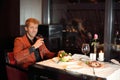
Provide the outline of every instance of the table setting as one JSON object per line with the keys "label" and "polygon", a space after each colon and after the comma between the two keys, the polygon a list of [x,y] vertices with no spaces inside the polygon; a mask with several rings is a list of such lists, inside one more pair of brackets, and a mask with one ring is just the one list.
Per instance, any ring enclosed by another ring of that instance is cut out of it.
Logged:
{"label": "table setting", "polygon": [[42,65],[52,67],[58,69],[64,70],[70,72],[74,74],[74,73],[77,74],[83,74],[87,75],[100,77],[105,78],[107,79],[105,80],[120,80],[120,67],[119,63],[117,64],[113,62],[115,62],[113,58],[112,62],[113,61],[112,63],[108,62],[93,60],[91,60],[90,56],[85,55],[81,54],[75,54],[71,55],[70,53],[66,53],[65,51],[61,51],[65,54],[59,54],[58,56],[51,59],[46,60],[44,61],[38,62],[35,64]]}
{"label": "table setting", "polygon": [[94,38],[94,42],[92,42],[92,44],[94,47],[94,53],[90,53],[89,57],[87,54],[90,52],[90,45],[87,43],[83,43],[81,49],[81,50],[83,54],[75,54],[74,52],[73,56],[71,53],[68,53],[63,50],[59,51],[57,57],[36,63],[37,64],[38,64],[51,67],[58,69],[59,69],[69,72],[73,74],[81,74],[93,76],[98,77],[105,78],[107,80],[120,80],[120,64],[117,60],[113,59],[110,60],[110,62],[105,62],[104,59],[104,53],[101,49],[99,53],[96,52],[97,47],[96,49],[96,47],[98,43],[97,40],[98,38],[97,33]]}

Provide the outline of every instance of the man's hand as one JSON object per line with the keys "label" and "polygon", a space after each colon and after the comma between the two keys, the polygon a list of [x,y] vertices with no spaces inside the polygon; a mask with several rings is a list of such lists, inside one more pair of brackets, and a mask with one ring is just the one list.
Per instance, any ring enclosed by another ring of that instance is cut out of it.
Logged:
{"label": "man's hand", "polygon": [[43,38],[39,38],[34,44],[33,47],[34,45],[35,49],[39,48],[44,42],[44,39]]}

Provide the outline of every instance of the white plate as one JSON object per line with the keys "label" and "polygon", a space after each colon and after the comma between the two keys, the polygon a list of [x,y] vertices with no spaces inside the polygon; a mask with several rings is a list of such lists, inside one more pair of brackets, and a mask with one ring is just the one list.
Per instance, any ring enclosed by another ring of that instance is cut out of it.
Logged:
{"label": "white plate", "polygon": [[72,54],[72,58],[75,60],[79,60],[82,59],[86,60],[90,60],[90,58],[88,56],[80,54],[74,54],[73,56]]}

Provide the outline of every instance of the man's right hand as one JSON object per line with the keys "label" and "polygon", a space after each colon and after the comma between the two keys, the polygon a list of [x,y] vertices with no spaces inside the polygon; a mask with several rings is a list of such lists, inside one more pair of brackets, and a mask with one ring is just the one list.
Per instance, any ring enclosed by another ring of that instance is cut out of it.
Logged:
{"label": "man's right hand", "polygon": [[39,48],[44,42],[44,39],[43,38],[39,38],[34,44],[35,45],[33,45],[35,49]]}

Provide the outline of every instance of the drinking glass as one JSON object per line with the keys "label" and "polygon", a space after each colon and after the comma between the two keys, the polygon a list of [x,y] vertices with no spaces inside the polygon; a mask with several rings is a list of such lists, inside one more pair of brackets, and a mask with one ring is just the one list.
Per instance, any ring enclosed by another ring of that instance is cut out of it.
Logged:
{"label": "drinking glass", "polygon": [[40,34],[36,35],[41,38],[42,38],[44,37]]}
{"label": "drinking glass", "polygon": [[86,56],[90,51],[90,47],[88,43],[83,43],[82,46],[81,50]]}

